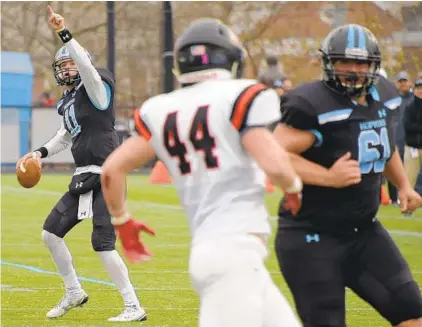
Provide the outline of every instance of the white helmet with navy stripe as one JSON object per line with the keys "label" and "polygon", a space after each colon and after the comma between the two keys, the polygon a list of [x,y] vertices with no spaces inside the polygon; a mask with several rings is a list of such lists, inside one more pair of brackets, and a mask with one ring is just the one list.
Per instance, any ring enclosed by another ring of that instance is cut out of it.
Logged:
{"label": "white helmet with navy stripe", "polygon": [[[62,46],[56,53],[55,58],[52,65],[53,69],[54,76],[59,86],[60,85],[66,85],[70,86],[75,84],[74,83],[80,80],[79,72],[77,68],[62,68],[62,63],[69,61],[73,61],[70,53],[66,46]],[[85,48],[85,51],[92,62],[91,56]]]}

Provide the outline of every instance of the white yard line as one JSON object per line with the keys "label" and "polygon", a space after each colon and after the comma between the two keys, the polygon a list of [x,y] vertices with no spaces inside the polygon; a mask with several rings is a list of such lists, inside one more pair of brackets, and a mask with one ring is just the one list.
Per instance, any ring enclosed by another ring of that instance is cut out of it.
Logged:
{"label": "white yard line", "polygon": [[[2,186],[2,190],[21,194],[26,196],[29,195],[39,195],[62,196],[64,192],[53,191],[49,190],[39,189],[33,189],[29,190],[18,187],[10,186],[6,185]],[[183,210],[183,207],[180,205],[160,203],[139,200],[128,200],[129,204],[138,208],[145,208],[143,207],[155,208],[171,210]],[[400,215],[380,215],[381,218],[412,221],[422,221],[422,217],[404,217]],[[276,220],[279,218],[276,216],[272,216],[271,219]],[[146,186],[150,184],[145,183]]]}

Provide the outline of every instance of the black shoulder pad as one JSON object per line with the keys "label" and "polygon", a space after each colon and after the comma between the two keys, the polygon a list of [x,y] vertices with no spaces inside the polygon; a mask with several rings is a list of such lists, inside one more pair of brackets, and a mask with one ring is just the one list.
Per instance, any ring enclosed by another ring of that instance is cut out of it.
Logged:
{"label": "black shoulder pad", "polygon": [[281,116],[282,114],[281,122],[291,126],[298,129],[305,130],[310,130],[314,129],[318,127],[318,123],[317,116],[314,106],[305,98],[297,93],[299,93],[294,89],[288,92],[283,96],[281,98]]}

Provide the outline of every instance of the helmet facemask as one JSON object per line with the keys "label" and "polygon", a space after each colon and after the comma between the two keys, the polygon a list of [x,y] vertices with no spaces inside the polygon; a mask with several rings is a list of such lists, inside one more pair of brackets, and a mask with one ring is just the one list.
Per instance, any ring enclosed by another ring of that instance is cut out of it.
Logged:
{"label": "helmet facemask", "polygon": [[79,81],[80,79],[79,71],[78,71],[77,67],[73,68],[61,68],[61,66],[64,62],[69,61],[73,61],[71,58],[67,59],[55,60],[53,63],[53,68],[54,76],[58,85],[62,85],[71,86],[75,84],[75,82]]}
{"label": "helmet facemask", "polygon": [[369,64],[369,69],[366,73],[350,71],[336,71],[334,66],[336,61],[341,60],[354,60],[348,58],[338,58],[331,56],[323,55],[323,62],[322,60],[324,74],[324,78],[330,86],[334,87],[337,91],[350,97],[358,97],[363,96],[369,93],[372,86],[376,85],[379,78],[380,64],[380,60],[367,60],[355,59],[355,60],[365,62]]}
{"label": "helmet facemask", "polygon": [[[63,63],[71,61],[74,62],[66,46],[62,46],[57,52],[55,56],[55,59],[52,65],[53,71],[54,76],[58,85],[73,86],[76,82],[80,81],[80,77],[78,69],[75,64],[73,68],[63,68],[62,65]],[[88,51],[84,49],[85,52],[89,60],[92,64],[92,59]]]}

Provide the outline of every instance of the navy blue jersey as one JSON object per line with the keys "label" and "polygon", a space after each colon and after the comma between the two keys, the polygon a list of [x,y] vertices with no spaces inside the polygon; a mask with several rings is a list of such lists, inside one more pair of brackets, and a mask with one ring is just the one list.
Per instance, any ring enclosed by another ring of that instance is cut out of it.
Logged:
{"label": "navy blue jersey", "polygon": [[66,129],[72,137],[72,145],[71,150],[76,166],[78,167],[90,165],[96,165],[101,166],[109,154],[118,147],[119,143],[118,135],[114,127],[115,123],[114,100],[114,79],[109,71],[102,69],[97,69],[98,73],[105,84],[109,101],[107,108],[103,109],[98,109],[89,98],[82,80],[72,89],[66,92],[57,105],[58,112],[63,118],[63,122]]}
{"label": "navy blue jersey", "polygon": [[316,141],[313,147],[302,153],[303,157],[327,168],[331,167],[336,160],[348,152],[352,153],[352,158],[359,162],[362,176],[362,181],[358,184],[343,188],[332,188],[309,185],[305,185],[303,191],[303,205],[297,216],[293,216],[281,206],[279,210],[280,220],[280,226],[310,225],[326,229],[338,229],[361,225],[375,217],[380,203],[380,190],[384,168],[395,148],[394,122],[396,109],[401,104],[401,98],[393,85],[382,77],[376,86],[372,88],[370,93],[366,98],[367,102],[366,106],[354,103],[348,98],[328,88],[323,81],[315,81],[301,85],[283,96],[281,102],[282,122],[297,129],[311,131],[316,135]]}

